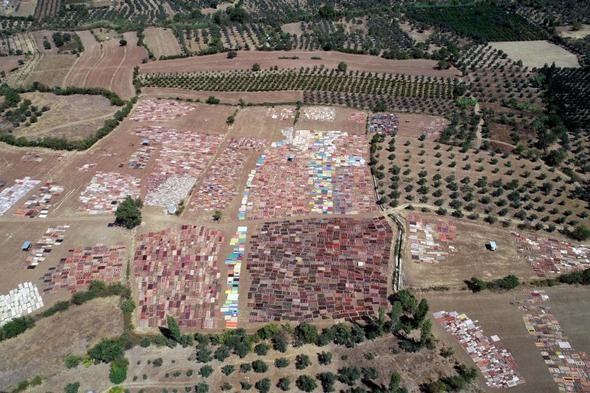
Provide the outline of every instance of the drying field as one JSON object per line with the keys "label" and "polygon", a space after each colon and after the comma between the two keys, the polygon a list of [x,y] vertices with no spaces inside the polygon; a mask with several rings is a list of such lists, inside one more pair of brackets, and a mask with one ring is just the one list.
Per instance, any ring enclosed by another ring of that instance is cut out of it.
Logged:
{"label": "drying field", "polygon": [[249,322],[296,321],[326,319],[357,319],[365,315],[373,315],[379,307],[385,306],[389,277],[388,268],[393,232],[384,218],[362,219],[334,218],[272,222],[263,224],[251,240],[251,248],[246,258],[249,285],[248,294]]}
{"label": "drying field", "polygon": [[548,41],[514,41],[512,42],[491,42],[489,46],[504,51],[514,61],[522,61],[523,65],[529,67],[535,67],[539,68],[545,65],[549,66],[554,63],[558,67],[572,67],[576,68],[580,66],[576,55]]}
{"label": "drying field", "polygon": [[[49,376],[64,370],[63,362],[66,356],[72,353],[83,353],[102,338],[115,336],[121,334],[123,330],[123,318],[119,306],[119,298],[113,298],[96,299],[82,305],[72,307],[68,310],[37,322],[34,328],[15,338],[0,343],[0,355],[3,360],[0,364],[0,389],[10,391],[20,382],[38,375]],[[105,367],[95,366],[92,373],[96,373]],[[84,378],[87,383],[91,380]]]}
{"label": "drying field", "polygon": [[253,137],[267,140],[273,142],[277,142],[283,139],[283,136],[279,130],[293,126],[296,114],[296,108],[292,106],[276,106],[274,107],[247,107],[239,110],[236,116],[231,132],[231,136],[248,137]]}
{"label": "drying field", "polygon": [[353,109],[329,107],[324,108],[320,107],[312,107],[304,106],[301,110],[296,126],[298,129],[317,130],[338,130],[357,135],[364,135],[367,121],[367,113]]}
{"label": "drying field", "polygon": [[133,69],[147,56],[144,48],[137,46],[137,35],[133,32],[127,32],[121,37],[128,42],[125,46],[120,46],[118,35],[113,33],[107,33],[108,39],[98,42],[89,31],[78,32],[85,49],[75,62],[65,77],[62,84],[66,86],[91,87],[101,87],[113,91],[123,98],[131,98],[135,92],[132,82]]}
{"label": "drying field", "polygon": [[145,29],[145,42],[147,46],[151,51],[156,59],[158,59],[163,56],[173,56],[180,55],[182,52],[181,48],[172,30],[171,29],[155,27],[149,27]]}
{"label": "drying field", "polygon": [[[528,262],[519,258],[512,236],[508,230],[472,223],[467,221],[416,213],[407,214],[406,221],[408,223],[407,250],[405,254],[404,281],[408,286],[415,287],[450,286],[463,286],[463,281],[474,276],[489,280],[502,277],[509,274],[514,274],[523,279],[534,278],[535,274]],[[486,248],[486,244],[492,240],[497,242],[497,251],[491,251]]]}
{"label": "drying field", "polygon": [[244,207],[249,219],[267,219],[308,214],[355,214],[375,211],[375,202],[370,174],[366,165],[367,153],[364,136],[350,135],[340,131],[315,131],[283,129],[285,140],[272,145],[260,159],[253,173],[253,179],[247,188],[249,196]]}
{"label": "drying field", "polygon": [[165,325],[166,316],[173,316],[182,327],[192,330],[218,328],[220,291],[221,287],[218,257],[224,241],[224,234],[217,230],[191,225],[183,225],[179,227],[171,227],[159,232],[150,232],[141,235],[137,241],[134,263],[134,274],[137,287],[139,329],[156,328]]}
{"label": "drying field", "polygon": [[[484,335],[493,339],[496,344],[506,348],[514,357],[514,366],[524,382],[510,389],[515,392],[557,392],[566,388],[565,381],[572,381],[568,388],[573,392],[584,392],[581,386],[574,388],[573,380],[577,380],[587,384],[587,367],[585,377],[580,378],[578,374],[584,368],[571,362],[575,359],[584,359],[589,350],[587,336],[581,332],[590,324],[590,316],[584,310],[585,300],[580,303],[576,299],[587,299],[588,288],[560,286],[536,294],[529,289],[501,293],[469,294],[463,293],[426,295],[432,312],[444,311],[464,313],[482,329]],[[433,331],[438,338],[455,349],[456,356],[469,364],[473,364],[457,340],[438,323],[434,323]],[[485,379],[480,375],[480,386],[485,386]],[[489,386],[485,391],[496,391]],[[482,357],[489,356],[489,352]]]}
{"label": "drying field", "polygon": [[[458,70],[451,68],[447,70],[435,69],[436,62],[431,60],[389,60],[378,57],[366,55],[356,55],[337,52],[277,51],[270,52],[264,51],[241,51],[235,59],[227,59],[227,55],[223,53],[213,55],[152,62],[140,66],[142,73],[179,72],[222,71],[245,69],[251,69],[252,65],[256,63],[260,65],[263,70],[275,66],[282,68],[293,68],[321,66],[331,69],[336,68],[339,62],[346,62],[349,70],[359,71],[397,73],[407,75],[421,75],[441,77],[451,77],[459,75]],[[317,60],[311,58],[317,56],[321,58]]]}
{"label": "drying field", "polygon": [[32,104],[40,109],[44,107],[50,108],[40,116],[37,122],[26,126],[21,126],[12,132],[17,137],[25,137],[29,139],[34,139],[46,137],[61,137],[72,140],[83,139],[95,133],[97,129],[101,127],[106,119],[111,118],[119,107],[111,106],[108,99],[99,95],[78,95],[60,96],[49,93],[35,93],[26,93],[22,95],[23,99],[30,99]]}
{"label": "drying field", "polygon": [[[4,294],[24,282],[30,281],[38,287],[46,307],[51,306],[56,301],[70,296],[71,291],[82,289],[90,280],[99,278],[108,281],[118,281],[124,272],[129,253],[130,235],[121,229],[106,228],[108,220],[99,220],[87,223],[65,219],[58,221],[45,222],[42,220],[32,221],[23,226],[23,220],[14,220],[0,223],[3,235],[0,240],[1,250],[0,256],[2,271],[6,273],[0,278],[0,293]],[[30,251],[21,251],[21,245],[27,240],[32,243]]]}

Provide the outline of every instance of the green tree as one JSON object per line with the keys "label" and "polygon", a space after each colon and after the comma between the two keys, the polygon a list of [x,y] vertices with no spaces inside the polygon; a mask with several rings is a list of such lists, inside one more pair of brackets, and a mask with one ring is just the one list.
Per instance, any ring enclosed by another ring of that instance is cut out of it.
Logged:
{"label": "green tree", "polygon": [[142,201],[138,198],[134,200],[129,196],[127,196],[124,201],[120,203],[116,210],[115,215],[115,224],[126,227],[127,229],[131,229],[141,224],[142,217],[141,214]]}
{"label": "green tree", "polygon": [[251,69],[253,72],[257,72],[261,70],[260,64],[256,63],[254,63],[251,68]]}
{"label": "green tree", "polygon": [[88,351],[89,357],[96,362],[101,362],[108,363],[116,359],[123,357],[124,351],[120,341],[111,339],[104,339],[102,340]]}
{"label": "green tree", "polygon": [[322,365],[327,365],[331,364],[332,358],[332,354],[331,352],[327,352],[323,351],[317,354],[318,360],[318,362]]}
{"label": "green tree", "polygon": [[127,372],[129,361],[125,358],[119,358],[112,361],[110,367],[109,377],[110,381],[114,384],[119,384],[123,382],[127,377]]}
{"label": "green tree", "polygon": [[295,363],[296,369],[301,370],[306,368],[311,365],[311,361],[308,355],[304,354],[297,354]]}
{"label": "green tree", "polygon": [[341,72],[345,73],[347,70],[347,63],[343,62],[339,62],[338,66],[337,67],[338,71]]}
{"label": "green tree", "polygon": [[213,372],[214,371],[212,367],[208,365],[204,365],[206,366],[201,367],[199,371],[199,375],[200,375],[204,378],[208,378]]}
{"label": "green tree", "polygon": [[307,392],[311,392],[316,389],[317,385],[315,379],[309,376],[306,375],[302,375],[297,378],[296,383],[297,387],[302,391]]}
{"label": "green tree", "polygon": [[171,339],[179,343],[181,342],[182,336],[179,325],[178,324],[174,317],[170,316],[167,316],[167,325]]}
{"label": "green tree", "polygon": [[326,392],[332,392],[336,389],[334,389],[334,385],[336,380],[336,375],[331,372],[324,372],[317,374],[316,377],[320,382],[322,386],[323,391]]}
{"label": "green tree", "polygon": [[266,378],[260,380],[255,383],[255,388],[261,393],[267,393],[269,392],[271,387],[271,383],[270,379]]}

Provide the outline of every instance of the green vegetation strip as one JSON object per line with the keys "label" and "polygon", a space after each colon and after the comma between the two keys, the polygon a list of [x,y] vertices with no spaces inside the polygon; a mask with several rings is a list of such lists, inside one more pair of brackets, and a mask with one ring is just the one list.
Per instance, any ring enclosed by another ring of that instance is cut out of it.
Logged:
{"label": "green vegetation strip", "polygon": [[200,73],[158,73],[139,75],[139,81],[143,87],[177,88],[200,91],[295,91],[310,90],[355,93],[386,94],[392,96],[428,98],[452,98],[454,94],[455,79],[421,76],[412,77],[404,75],[384,73],[341,72],[336,69],[303,69],[297,70],[291,69],[255,71],[204,72]]}
{"label": "green vegetation strip", "polygon": [[19,147],[42,147],[57,150],[85,150],[107,135],[119,125],[131,111],[134,105],[137,101],[137,97],[133,97],[130,101],[123,101],[116,93],[100,88],[80,88],[76,87],[60,88],[49,88],[35,81],[29,89],[13,89],[4,84],[0,86],[0,96],[4,97],[4,101],[0,106],[0,112],[3,112],[10,108],[17,107],[21,100],[20,93],[31,92],[36,91],[46,93],[52,93],[58,95],[72,95],[76,94],[101,95],[108,99],[112,105],[123,107],[113,115],[113,118],[105,120],[103,126],[96,131],[96,133],[84,139],[76,140],[72,140],[56,137],[44,137],[39,139],[31,140],[24,137],[16,137],[9,132],[4,130],[0,130],[0,142]]}
{"label": "green vegetation strip", "polygon": [[461,35],[467,36],[480,41],[504,41],[541,40],[547,38],[547,34],[527,21],[523,17],[499,7],[488,4],[478,4],[462,6],[415,6],[409,9],[408,15],[412,18],[427,24],[452,30]]}

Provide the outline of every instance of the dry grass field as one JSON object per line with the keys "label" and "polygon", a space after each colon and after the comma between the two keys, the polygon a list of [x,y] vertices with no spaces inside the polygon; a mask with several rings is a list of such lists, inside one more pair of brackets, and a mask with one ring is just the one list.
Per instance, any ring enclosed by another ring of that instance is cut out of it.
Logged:
{"label": "dry grass field", "polygon": [[40,54],[41,57],[32,70],[27,76],[25,80],[25,84],[29,84],[35,81],[37,81],[47,86],[62,86],[65,78],[76,61],[76,56],[67,54]]}
{"label": "dry grass field", "polygon": [[149,27],[145,29],[145,42],[147,46],[152,52],[157,60],[162,56],[172,56],[181,54],[181,48],[172,30],[170,29],[155,27]]}
{"label": "dry grass field", "polygon": [[147,87],[142,89],[142,95],[150,97],[171,98],[189,99],[194,100],[206,101],[208,97],[213,96],[219,99],[224,104],[237,105],[241,102],[248,104],[263,104],[267,103],[271,104],[294,103],[298,101],[303,101],[303,93],[299,91],[254,92],[228,92],[206,91],[188,91],[184,89],[160,88],[155,88]]}
{"label": "dry grass field", "polygon": [[558,26],[557,25],[556,30],[560,36],[566,38],[581,39],[589,35],[590,35],[590,24],[582,24],[580,30],[572,30],[572,25]]}
{"label": "dry grass field", "polygon": [[112,337],[121,334],[123,329],[123,318],[119,306],[119,299],[115,297],[100,299],[96,299],[80,306],[73,306],[68,310],[37,322],[36,326],[17,337],[0,344],[0,355],[2,359],[0,363],[0,389],[8,391],[15,388],[18,383],[26,379],[30,379],[36,376],[50,377],[49,381],[37,389],[46,389],[51,386],[50,390],[59,386],[61,391],[67,383],[78,381],[87,388],[91,388],[93,382],[97,381],[103,385],[108,381],[107,374],[107,365],[93,366],[91,372],[83,372],[84,366],[77,370],[64,370],[64,360],[67,355],[73,353],[80,354],[104,337]]}
{"label": "dry grass field", "polygon": [[[239,52],[237,57],[233,59],[227,59],[227,55],[223,53],[206,56],[151,62],[141,66],[141,73],[166,72],[193,72],[213,70],[221,71],[223,70],[250,69],[254,63],[257,63],[264,69],[276,66],[280,68],[294,68],[319,66],[323,65],[328,68],[336,68],[339,62],[346,62],[349,70],[356,70],[370,72],[384,72],[411,75],[420,75],[446,77],[451,77],[459,75],[459,71],[452,67],[447,70],[440,70],[435,68],[436,62],[432,60],[417,59],[413,60],[389,60],[373,56],[348,54],[337,52],[284,51],[268,52],[264,51]],[[312,57],[319,57],[319,59],[312,59]]]}
{"label": "dry grass field", "polygon": [[[537,278],[530,265],[524,260],[518,257],[516,246],[511,234],[508,230],[456,219],[418,213],[413,213],[435,227],[437,222],[456,226],[456,236],[454,240],[446,241],[440,241],[434,233],[434,243],[440,245],[447,255],[443,261],[426,261],[426,257],[419,260],[412,259],[411,242],[406,235],[407,245],[404,260],[404,275],[403,280],[406,286],[419,288],[440,286],[459,287],[464,287],[464,281],[474,276],[487,280],[496,279],[511,274],[523,279]],[[495,253],[486,249],[486,244],[491,240],[496,241],[498,247]],[[406,222],[412,213],[405,213]],[[449,252],[445,246],[450,246],[455,249]]]}
{"label": "dry grass field", "polygon": [[44,112],[37,122],[32,124],[27,127],[23,125],[12,132],[18,137],[22,136],[32,139],[47,137],[62,137],[68,139],[83,139],[95,133],[97,129],[101,127],[106,119],[110,118],[119,108],[111,105],[108,99],[102,96],[82,95],[59,96],[49,93],[36,93],[24,93],[23,98],[31,100],[32,104],[40,108],[46,106],[50,108],[47,112]]}
{"label": "dry grass field", "polygon": [[27,16],[32,15],[34,14],[37,3],[38,0],[21,0],[17,9],[15,13],[13,14],[16,16]]}
{"label": "dry grass field", "polygon": [[[123,98],[131,98],[135,92],[132,83],[133,68],[147,58],[147,54],[144,48],[137,46],[137,37],[135,32],[126,32],[119,38],[117,34],[108,34],[109,39],[101,42],[97,41],[89,31],[80,31],[79,35],[85,48],[84,52],[78,57],[71,68],[67,73],[62,84],[64,86],[95,87],[102,87],[113,91]],[[124,47],[119,44],[120,38],[128,41]]]}
{"label": "dry grass field", "polygon": [[576,68],[580,66],[576,55],[554,44],[547,41],[515,41],[513,42],[491,42],[490,44],[493,48],[502,50],[514,61],[522,61],[523,65],[529,67],[535,67],[539,68],[554,63],[558,67],[571,67]]}
{"label": "dry grass field", "polygon": [[417,138],[422,135],[426,135],[426,140],[435,140],[450,122],[443,117],[419,114],[407,113],[401,113],[397,115],[399,119],[398,135],[413,137]]}

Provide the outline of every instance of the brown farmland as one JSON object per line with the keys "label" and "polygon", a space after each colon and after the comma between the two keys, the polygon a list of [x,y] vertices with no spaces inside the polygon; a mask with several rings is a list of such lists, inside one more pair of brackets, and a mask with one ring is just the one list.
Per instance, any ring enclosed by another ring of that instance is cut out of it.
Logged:
{"label": "brown farmland", "polygon": [[133,96],[135,91],[132,82],[133,68],[147,57],[145,50],[137,45],[137,35],[133,32],[124,33],[123,37],[128,43],[124,46],[120,46],[118,38],[112,38],[99,43],[89,31],[82,31],[78,33],[84,45],[85,49],[81,56],[77,59],[64,79],[63,86],[99,87],[114,91],[123,98],[129,98]]}
{"label": "brown farmland", "polygon": [[[250,69],[254,63],[258,63],[264,70],[273,66],[281,68],[294,68],[319,66],[323,65],[328,68],[336,68],[339,62],[347,62],[349,70],[356,70],[368,72],[379,72],[396,73],[410,75],[421,75],[445,77],[451,77],[459,75],[458,69],[452,68],[445,70],[435,69],[436,62],[432,60],[389,60],[374,56],[348,54],[336,52],[284,51],[269,52],[261,51],[240,51],[235,59],[227,59],[226,54],[218,54],[206,56],[152,62],[141,66],[141,73],[166,72],[194,72],[214,70],[219,71],[241,69]],[[319,60],[310,59],[318,56]]]}

